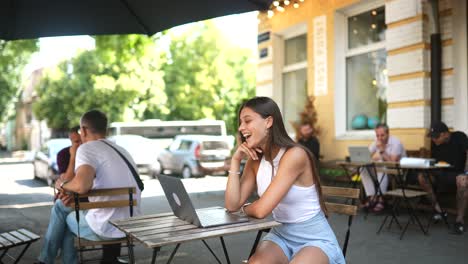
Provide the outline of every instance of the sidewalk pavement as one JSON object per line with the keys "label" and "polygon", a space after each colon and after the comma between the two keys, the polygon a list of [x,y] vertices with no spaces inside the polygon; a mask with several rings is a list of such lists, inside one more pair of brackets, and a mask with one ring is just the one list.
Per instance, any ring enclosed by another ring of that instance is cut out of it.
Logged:
{"label": "sidewalk pavement", "polygon": [[[348,246],[348,263],[377,263],[381,264],[400,263],[419,263],[423,264],[434,263],[450,263],[457,264],[465,263],[468,258],[468,251],[466,247],[468,243],[468,233],[460,236],[448,234],[447,228],[441,223],[431,226],[430,236],[424,236],[416,225],[411,225],[403,239],[399,241],[399,231],[394,224],[391,230],[384,229],[380,235],[375,234],[383,218],[383,215],[369,215],[365,220],[361,211],[355,219],[352,228],[350,242]],[[42,236],[46,232],[51,206],[52,194],[35,193],[29,194],[25,202],[45,202],[43,206],[16,208],[8,205],[26,194],[0,194],[0,220],[0,232],[21,228],[26,228]],[[199,240],[182,245],[172,263],[216,263],[215,259],[211,256],[205,246]],[[251,232],[227,237],[225,239],[232,263],[237,263],[246,258],[257,233]],[[160,195],[151,196],[154,191],[150,189],[143,198],[142,207],[144,214],[169,212],[170,209],[165,197]],[[215,206],[223,206],[224,194],[221,190],[212,192],[194,193],[190,195],[196,208]],[[332,215],[329,220],[341,244],[344,240],[347,223],[347,217]],[[137,263],[150,263],[152,251],[140,244],[135,247]],[[32,263],[38,255],[42,243],[42,239],[32,245],[23,258],[22,263]],[[218,239],[209,239],[208,242],[223,261],[222,249]],[[159,261],[166,262],[174,246],[163,247],[158,257]]]}

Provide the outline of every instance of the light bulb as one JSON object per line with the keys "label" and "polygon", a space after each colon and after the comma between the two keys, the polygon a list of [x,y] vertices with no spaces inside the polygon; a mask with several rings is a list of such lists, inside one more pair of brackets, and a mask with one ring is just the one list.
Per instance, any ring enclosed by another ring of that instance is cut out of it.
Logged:
{"label": "light bulb", "polygon": [[285,0],[284,2],[283,0],[284,5],[286,5],[286,6],[290,4],[290,1],[289,0]]}
{"label": "light bulb", "polygon": [[273,4],[275,7],[279,6],[279,1],[274,1]]}
{"label": "light bulb", "polygon": [[270,18],[274,16],[274,11],[272,10],[268,10],[267,14],[268,16],[268,18]]}

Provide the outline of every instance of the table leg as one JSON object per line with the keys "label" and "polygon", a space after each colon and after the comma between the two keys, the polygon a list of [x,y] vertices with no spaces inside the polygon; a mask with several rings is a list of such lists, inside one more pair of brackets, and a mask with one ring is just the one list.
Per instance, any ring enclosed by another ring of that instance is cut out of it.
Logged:
{"label": "table leg", "polygon": [[216,255],[213,250],[212,250],[204,239],[202,239],[202,241],[208,249],[210,252],[215,258],[219,264],[223,264],[222,263],[218,257]]}
{"label": "table leg", "polygon": [[150,262],[153,264],[157,263],[156,262],[157,255],[160,249],[160,247],[157,247],[153,249],[152,261]]}
{"label": "table leg", "polygon": [[0,264],[3,264],[3,260],[2,262],[3,257],[7,254],[8,249],[4,249],[1,255],[0,256]]}
{"label": "table leg", "polygon": [[220,238],[222,245],[226,260],[228,264],[230,264],[230,259],[228,253],[223,237],[221,236]]}
{"label": "table leg", "polygon": [[178,243],[172,252],[167,262],[167,264],[170,264],[176,253],[179,247],[180,247],[180,243]]}
{"label": "table leg", "polygon": [[135,262],[135,258],[134,255],[133,246],[132,237],[131,239],[130,235],[127,235],[127,244],[128,252],[129,262],[132,264],[136,263]]}
{"label": "table leg", "polygon": [[263,231],[264,232],[268,232],[271,230],[269,229],[262,229],[257,232],[257,235],[254,243],[252,247],[251,251],[249,255],[249,258],[254,254],[257,246],[261,237]]}
{"label": "table leg", "polygon": [[16,259],[14,263],[16,264],[19,263],[19,262],[23,255],[29,247],[31,244],[31,242],[29,242],[24,248]]}

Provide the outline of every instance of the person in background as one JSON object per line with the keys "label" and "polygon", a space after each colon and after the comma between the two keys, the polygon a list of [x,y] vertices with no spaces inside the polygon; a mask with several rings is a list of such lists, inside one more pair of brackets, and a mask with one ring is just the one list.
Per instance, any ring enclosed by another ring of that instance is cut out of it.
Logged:
{"label": "person in background", "polygon": [[[435,122],[432,126],[427,136],[431,138],[432,142],[431,149],[431,157],[435,159],[439,164],[446,164],[451,167],[438,171],[430,172],[434,180],[433,183],[438,190],[446,191],[456,189],[457,211],[457,216],[451,233],[458,234],[464,234],[464,219],[465,213],[468,203],[468,169],[466,166],[467,163],[468,139],[466,134],[460,131],[450,132],[446,124],[442,122]],[[435,212],[434,219],[437,220],[447,217],[447,213],[442,210],[430,184],[422,174],[418,174],[418,180],[420,185],[425,191],[429,193],[432,200]]]}
{"label": "person in background", "polygon": [[[378,124],[375,128],[376,140],[368,147],[371,154],[371,159],[374,161],[383,161],[398,162],[402,157],[406,157],[406,152],[402,144],[398,138],[390,135],[389,128],[386,124]],[[374,181],[371,178],[367,170],[361,170],[361,179],[367,198],[367,200],[364,206],[376,212],[381,212],[384,208],[384,201],[382,196],[377,194]],[[378,183],[383,194],[388,190],[388,178],[386,174],[379,172],[377,176]]]}
{"label": "person in background", "polygon": [[[132,173],[130,168],[116,150],[126,157],[130,164],[136,171],[136,165],[131,156],[126,150],[105,139],[107,132],[107,118],[105,114],[95,109],[84,114],[81,118],[79,132],[82,143],[76,153],[74,175],[71,180],[59,178],[56,182],[56,187],[61,193],[72,192],[83,194],[92,189],[114,188],[134,186],[137,190],[134,197],[137,201],[134,211],[135,216],[141,214],[141,190],[137,179]],[[78,224],[74,213],[69,210],[59,198],[52,208],[50,220],[43,248],[39,257],[39,263],[54,263],[59,249],[62,249],[63,263],[77,263],[78,260],[73,238],[78,235]],[[80,237],[90,240],[99,241],[125,237],[125,234],[110,224],[108,220],[126,218],[130,217],[129,209],[125,208],[98,208],[86,212],[80,211]],[[110,198],[104,197],[98,198],[103,201]]]}
{"label": "person in background", "polygon": [[[73,126],[69,131],[68,135],[71,142],[71,146],[65,148],[59,151],[57,155],[57,162],[59,177],[59,179],[69,181],[73,179],[74,175],[75,160],[76,152],[78,148],[81,144],[81,139],[79,133],[78,135],[79,126]],[[57,191],[55,199],[61,199],[63,203],[67,206],[70,204],[72,197],[64,193],[58,192]]]}
{"label": "person in background", "polygon": [[309,124],[302,124],[299,129],[300,135],[297,136],[298,140],[298,143],[302,145],[314,154],[316,161],[318,161],[320,157],[320,144],[316,136],[314,136],[314,131],[311,125]]}
{"label": "person in background", "polygon": [[[320,181],[314,158],[311,153],[299,144],[294,142],[287,134],[278,105],[271,99],[267,97],[254,97],[243,104],[240,109],[238,117],[239,125],[238,131],[242,142],[237,148],[232,157],[225,195],[225,206],[229,212],[240,210],[248,216],[258,218],[264,218],[271,214],[276,221],[284,224],[274,228],[265,236],[248,262],[252,264],[265,263],[328,263],[333,264],[346,263],[333,231],[327,221],[324,210],[326,210],[321,192]],[[256,187],[260,198],[251,204],[245,203]],[[248,158],[244,171],[240,173],[240,163],[243,158]]]}
{"label": "person in background", "polygon": [[[69,130],[68,136],[71,141],[71,146],[65,148],[59,151],[57,155],[57,160],[59,179],[66,180],[72,180],[74,176],[75,157],[77,149],[81,143],[80,135],[78,134],[79,126],[75,126]],[[54,233],[53,235],[54,229],[53,228],[59,220],[51,214],[49,225],[46,233],[44,237],[44,243],[39,257],[40,263],[49,263],[51,262],[46,260],[47,252],[55,252],[50,254],[57,256],[58,250],[67,245],[62,244],[57,246],[56,249],[52,249],[50,241],[53,239]],[[69,206],[72,201],[73,197],[63,192],[58,191],[55,195],[54,200],[54,206],[60,207],[65,212],[70,213],[74,210]],[[65,262],[69,257],[68,252],[62,250],[62,262]]]}

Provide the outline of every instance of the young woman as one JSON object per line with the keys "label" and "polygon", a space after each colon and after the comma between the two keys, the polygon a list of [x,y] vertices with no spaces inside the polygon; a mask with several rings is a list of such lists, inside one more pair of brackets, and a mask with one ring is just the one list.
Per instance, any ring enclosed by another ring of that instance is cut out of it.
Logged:
{"label": "young woman", "polygon": [[[326,219],[324,211],[325,207],[322,199],[319,179],[314,160],[309,152],[290,138],[286,132],[279,108],[272,99],[265,97],[255,97],[244,103],[239,110],[239,132],[242,143],[233,154],[225,196],[225,206],[230,211],[236,211],[240,209],[249,216],[262,219],[272,213],[275,220],[283,224],[274,228],[263,239],[256,250],[255,254],[249,259],[249,263],[328,263],[332,264],[345,263],[342,253],[335,236]],[[256,187],[260,198],[251,204],[244,204]],[[240,163],[243,158],[248,159],[242,174],[240,175]]]}

